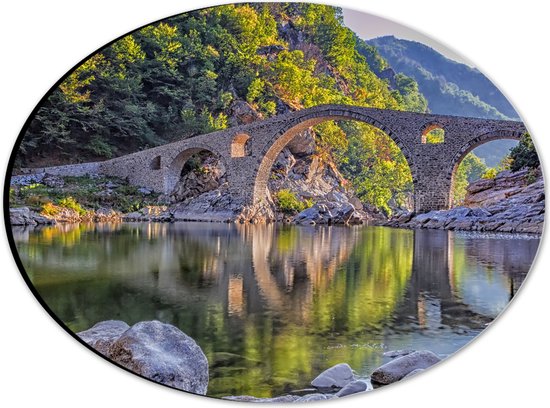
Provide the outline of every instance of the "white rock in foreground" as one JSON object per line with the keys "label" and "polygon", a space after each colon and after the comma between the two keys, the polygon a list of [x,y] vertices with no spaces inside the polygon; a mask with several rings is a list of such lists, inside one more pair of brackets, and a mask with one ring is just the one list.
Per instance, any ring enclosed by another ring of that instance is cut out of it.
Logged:
{"label": "white rock in foreground", "polygon": [[208,381],[208,362],[203,352],[193,339],[174,326],[156,321],[141,322],[129,327],[123,322],[117,321],[108,321],[99,323],[87,331],[76,333],[79,337],[110,359],[137,374],[162,384],[186,391],[204,395],[207,391]]}

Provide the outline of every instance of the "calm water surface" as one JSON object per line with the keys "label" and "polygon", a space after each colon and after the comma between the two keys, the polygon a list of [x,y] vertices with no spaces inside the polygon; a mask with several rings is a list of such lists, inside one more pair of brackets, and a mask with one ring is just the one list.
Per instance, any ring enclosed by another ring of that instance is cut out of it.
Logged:
{"label": "calm water surface", "polygon": [[385,361],[384,351],[398,349],[428,349],[443,356],[451,354],[474,338],[500,313],[517,291],[530,267],[539,243],[539,239],[522,239],[431,230],[416,231],[378,227],[311,227],[193,223],[160,224],[137,223],[127,224],[66,225],[35,229],[13,228],[19,254],[28,275],[41,296],[59,318],[74,332],[85,330],[101,320],[119,319],[130,323],[155,319],[175,325],[196,340],[208,358],[211,370],[208,394],[214,396],[243,394],[269,396],[304,387],[321,371],[339,362],[347,362],[360,374],[365,376]]}

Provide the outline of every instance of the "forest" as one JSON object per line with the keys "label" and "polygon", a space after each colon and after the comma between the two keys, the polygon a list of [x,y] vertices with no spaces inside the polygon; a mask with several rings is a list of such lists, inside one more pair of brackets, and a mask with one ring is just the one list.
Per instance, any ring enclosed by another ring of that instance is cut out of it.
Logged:
{"label": "forest", "polygon": [[[399,73],[388,79],[381,74],[389,65],[373,46],[362,40],[344,25],[341,10],[332,6],[298,3],[261,3],[220,6],[182,14],[142,28],[104,47],[67,75],[41,105],[22,140],[15,166],[32,167],[107,159],[192,136],[211,132],[240,124],[233,113],[237,102],[247,102],[263,118],[322,104],[333,103],[428,113],[428,102],[414,79]],[[397,146],[386,134],[364,123],[331,121],[315,126],[316,154],[320,160],[335,162],[361,200],[389,214],[393,209],[405,206],[412,189],[412,178],[407,162]],[[463,197],[469,181],[492,174],[482,160],[471,153],[461,164],[457,177],[455,198]]]}

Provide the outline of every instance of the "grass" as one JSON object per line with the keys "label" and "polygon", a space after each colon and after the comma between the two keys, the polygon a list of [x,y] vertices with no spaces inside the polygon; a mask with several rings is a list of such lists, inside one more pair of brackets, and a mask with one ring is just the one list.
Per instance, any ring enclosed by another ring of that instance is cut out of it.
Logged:
{"label": "grass", "polygon": [[125,213],[139,210],[145,206],[157,204],[158,194],[153,193],[148,195],[141,194],[138,187],[130,185],[124,180],[113,177],[79,177],[72,176],[63,178],[63,187],[51,186],[40,183],[36,183],[26,186],[14,186],[10,187],[9,201],[11,207],[25,206],[52,216],[62,208],[72,209],[81,216],[89,212],[104,207],[110,208]]}
{"label": "grass", "polygon": [[283,189],[275,193],[276,204],[280,211],[286,214],[292,215],[300,212],[313,205],[313,201],[307,199],[301,200],[297,197],[295,193],[288,189]]}

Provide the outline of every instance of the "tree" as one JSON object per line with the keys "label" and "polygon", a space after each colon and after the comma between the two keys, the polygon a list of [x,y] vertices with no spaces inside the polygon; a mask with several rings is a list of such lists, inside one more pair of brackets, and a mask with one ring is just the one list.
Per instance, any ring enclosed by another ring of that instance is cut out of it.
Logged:
{"label": "tree", "polygon": [[510,168],[512,171],[516,171],[520,170],[524,168],[535,168],[540,166],[540,162],[532,140],[529,133],[525,133],[520,139],[520,141],[518,145],[510,150],[510,155],[512,162]]}

